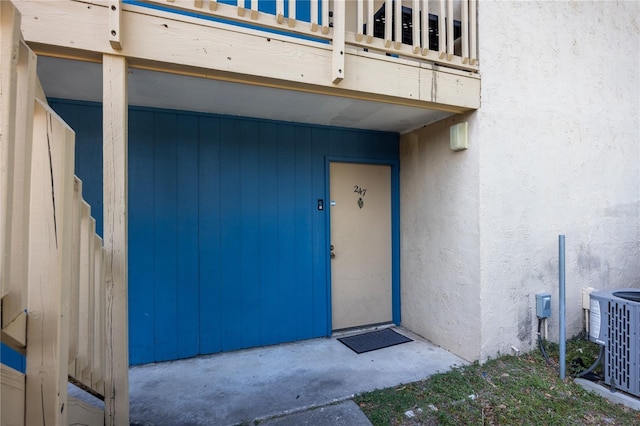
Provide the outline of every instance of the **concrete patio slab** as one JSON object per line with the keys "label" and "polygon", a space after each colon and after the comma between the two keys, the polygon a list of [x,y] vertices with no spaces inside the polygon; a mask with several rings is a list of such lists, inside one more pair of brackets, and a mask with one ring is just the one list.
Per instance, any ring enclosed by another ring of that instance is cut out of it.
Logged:
{"label": "concrete patio slab", "polygon": [[200,357],[184,360],[135,366],[130,369],[130,403],[132,424],[148,426],[173,425],[233,425],[267,421],[274,425],[303,424],[339,424],[340,419],[359,418],[356,404],[334,404],[348,400],[360,393],[424,379],[435,373],[449,370],[452,366],[467,364],[462,359],[402,328],[394,327],[400,333],[412,338],[411,342],[358,355],[338,341],[337,336]]}
{"label": "concrete patio slab", "polygon": [[308,410],[266,420],[259,423],[262,426],[323,426],[327,425],[336,426],[369,426],[373,425],[352,399],[338,403],[309,409]]}

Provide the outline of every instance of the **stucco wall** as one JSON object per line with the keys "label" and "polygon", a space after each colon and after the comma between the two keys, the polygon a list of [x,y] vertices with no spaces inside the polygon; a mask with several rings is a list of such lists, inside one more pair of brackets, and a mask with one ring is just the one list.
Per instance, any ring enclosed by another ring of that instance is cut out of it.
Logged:
{"label": "stucco wall", "polygon": [[[435,124],[401,140],[401,187],[403,319],[409,327],[467,359],[486,359],[499,353],[513,353],[512,346],[524,351],[534,348],[536,336],[535,293],[552,293],[552,314],[549,324],[551,340],[558,340],[558,234],[566,234],[567,336],[575,335],[582,330],[581,289],[589,285],[597,288],[640,287],[640,2],[480,2],[478,22],[482,83],[482,107],[468,117],[470,149],[459,153],[447,152],[447,135]],[[466,275],[465,293],[459,296],[460,264]],[[454,304],[412,300],[433,298],[456,299]],[[477,247],[477,260],[463,249]],[[438,255],[444,251],[454,257],[443,261]],[[477,234],[465,231],[475,222]],[[448,247],[459,247],[458,252],[446,252]],[[428,323],[415,325],[419,317]]]}
{"label": "stucco wall", "polygon": [[532,347],[536,338],[535,294],[543,291],[552,293],[551,339],[558,339],[558,234],[566,234],[567,336],[575,335],[582,329],[581,292],[582,287],[610,288],[640,285],[639,215],[640,75],[640,2],[563,2],[483,2],[479,10],[480,51],[482,76],[482,106],[474,118],[474,143],[480,144],[480,198],[482,338],[481,359],[509,351],[512,345],[525,349]]}
{"label": "stucco wall", "polygon": [[430,340],[469,360],[477,359],[480,347],[480,298],[479,263],[480,245],[478,223],[478,170],[479,144],[463,152],[452,152],[449,147],[449,125],[461,121],[464,117],[451,118],[402,137],[400,143],[401,175],[401,290],[402,324]]}

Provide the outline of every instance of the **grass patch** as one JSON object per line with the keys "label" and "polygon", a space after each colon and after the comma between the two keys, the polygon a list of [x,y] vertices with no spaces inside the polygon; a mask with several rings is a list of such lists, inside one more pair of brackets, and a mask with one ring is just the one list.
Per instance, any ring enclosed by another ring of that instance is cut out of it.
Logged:
{"label": "grass patch", "polygon": [[[566,360],[566,380],[560,380],[558,372],[558,346],[547,342],[545,346],[549,359],[548,364],[538,350],[519,356],[506,355],[488,361],[481,365],[477,363],[455,368],[448,372],[431,376],[426,380],[363,394],[355,398],[356,402],[374,425],[512,425],[516,424],[539,425],[623,425],[640,424],[640,413],[588,392],[573,382],[573,376],[589,367],[597,358],[599,347],[583,338],[574,338],[567,343]],[[413,417],[404,414],[411,409]]]}

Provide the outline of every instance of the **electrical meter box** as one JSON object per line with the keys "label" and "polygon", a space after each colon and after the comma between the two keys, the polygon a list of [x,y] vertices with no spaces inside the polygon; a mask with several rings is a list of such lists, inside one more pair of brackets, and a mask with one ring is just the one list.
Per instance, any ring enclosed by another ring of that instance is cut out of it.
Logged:
{"label": "electrical meter box", "polygon": [[536,312],[538,318],[546,318],[550,317],[551,313],[551,295],[548,293],[542,293],[540,294],[536,294]]}

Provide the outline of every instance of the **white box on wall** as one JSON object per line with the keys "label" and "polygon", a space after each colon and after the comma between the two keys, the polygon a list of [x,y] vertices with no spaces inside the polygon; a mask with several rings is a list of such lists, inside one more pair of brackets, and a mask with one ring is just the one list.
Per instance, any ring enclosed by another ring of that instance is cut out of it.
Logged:
{"label": "white box on wall", "polygon": [[467,131],[468,127],[467,122],[461,122],[450,127],[450,146],[451,150],[456,151],[464,150],[468,148],[468,142]]}

